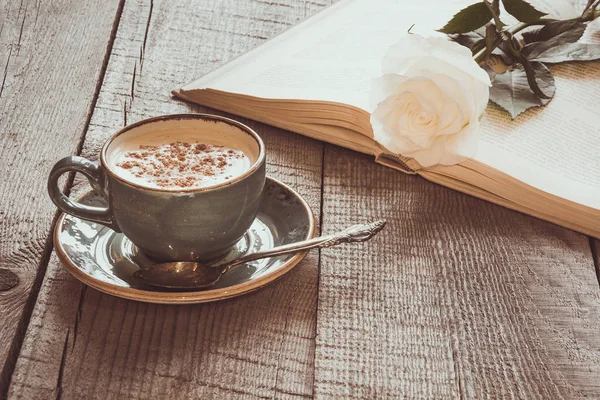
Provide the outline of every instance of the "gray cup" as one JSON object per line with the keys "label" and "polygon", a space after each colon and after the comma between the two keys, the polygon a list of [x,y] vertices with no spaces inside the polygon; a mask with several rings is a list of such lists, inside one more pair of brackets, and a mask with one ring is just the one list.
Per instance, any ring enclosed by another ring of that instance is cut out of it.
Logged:
{"label": "gray cup", "polygon": [[[100,166],[82,157],[66,157],[55,164],[48,178],[48,188],[51,199],[61,211],[83,219],[99,223],[123,234],[148,255],[159,260],[214,260],[226,254],[248,229],[256,217],[265,181],[265,149],[262,140],[252,129],[236,121],[223,117],[204,114],[181,114],[161,116],[140,121],[120,130],[105,143],[100,154]],[[203,132],[204,137],[211,137],[231,148],[241,149],[251,159],[252,165],[248,171],[221,184],[199,188],[185,189],[158,189],[141,186],[122,178],[111,164],[111,151],[118,146],[120,141],[129,140],[134,136],[141,138],[145,133],[154,133],[158,130],[165,131],[176,141],[178,132]],[[71,171],[80,172],[86,176],[95,191],[106,197],[108,207],[94,207],[71,200],[61,192],[58,183],[60,175]]]}

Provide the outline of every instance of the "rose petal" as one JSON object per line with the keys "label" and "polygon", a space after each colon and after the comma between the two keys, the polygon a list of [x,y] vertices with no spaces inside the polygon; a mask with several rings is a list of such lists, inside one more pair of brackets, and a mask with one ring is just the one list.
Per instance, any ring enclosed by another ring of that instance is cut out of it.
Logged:
{"label": "rose petal", "polygon": [[386,132],[381,125],[376,122],[372,122],[374,137],[375,140],[379,143],[385,148],[393,153],[398,154],[402,154],[409,153],[419,149],[415,145],[401,136],[391,135]]}
{"label": "rose petal", "polygon": [[441,73],[435,73],[429,70],[423,70],[418,72],[421,76],[426,76],[437,84],[444,94],[456,101],[466,118],[464,122],[466,123],[480,118],[488,104],[489,96],[489,87],[466,77],[463,79],[455,79]]}
{"label": "rose petal", "polygon": [[417,78],[412,78],[400,85],[398,89],[412,93],[416,96],[422,107],[432,114],[436,114],[443,109],[445,101],[443,94],[438,87],[432,80],[425,76],[422,76]]}
{"label": "rose petal", "polygon": [[[472,97],[465,93],[463,89],[466,83],[461,84],[455,80],[445,75],[434,73],[428,70],[424,70],[419,73],[430,79],[435,84],[442,94],[444,101],[445,108],[439,111],[440,119],[440,130],[438,134],[451,134],[458,131],[462,126],[470,121],[470,116],[474,107]],[[457,120],[452,118],[457,112],[460,112],[460,118]]]}
{"label": "rose petal", "polygon": [[431,55],[439,60],[444,62],[452,67],[459,69],[464,73],[473,78],[488,86],[491,86],[491,82],[486,71],[478,65],[473,58],[471,51],[468,48],[446,38],[438,38],[434,37],[429,39],[432,49]]}
{"label": "rose petal", "polygon": [[448,99],[443,110],[439,113],[439,118],[437,135],[440,136],[450,135],[455,133],[459,131],[464,127],[465,123],[465,117],[463,113],[457,103],[452,99]]}
{"label": "rose petal", "polygon": [[399,96],[394,96],[390,97],[390,103],[397,109],[392,113],[387,114],[384,118],[386,121],[384,124],[388,133],[392,133],[395,137],[402,137],[404,143],[411,143],[410,150],[426,147],[429,147],[436,134],[438,116],[434,114],[430,116],[431,123],[427,124],[420,124],[418,118],[419,114],[427,114],[419,102],[418,98],[413,93],[405,92]]}
{"label": "rose petal", "polygon": [[399,117],[398,115],[398,96],[390,96],[380,103],[371,116],[371,122],[375,121],[381,125],[382,129],[390,134],[394,134],[398,130],[396,125]]}
{"label": "rose petal", "polygon": [[410,78],[399,75],[394,73],[395,74],[386,74],[378,78],[373,79],[372,84],[370,95],[370,101],[371,109],[373,110],[377,107],[379,103],[393,94],[397,93],[397,87]]}
{"label": "rose petal", "polygon": [[[425,149],[420,149],[416,151],[407,153],[403,155],[414,158],[421,166],[425,167],[429,167],[439,163],[439,160],[443,157],[444,153],[444,146],[436,140],[432,146],[432,147]],[[442,138],[438,138],[441,143]]]}
{"label": "rose petal", "polygon": [[[434,77],[439,76],[445,76],[457,82],[460,89],[467,94],[465,97],[468,100],[478,98],[480,102],[484,101],[487,105],[489,90],[489,86],[480,82],[452,65],[440,65],[439,63],[435,63],[432,59],[423,59],[412,66],[407,72],[407,76],[426,76],[435,81]],[[475,98],[473,91],[476,86],[478,89],[477,95]],[[445,92],[453,98],[452,92]]]}
{"label": "rose petal", "polygon": [[426,65],[432,68],[444,70],[446,66],[452,67],[469,76],[471,76],[487,86],[491,86],[491,82],[487,73],[475,62],[469,49],[457,43],[446,38],[436,37],[425,38],[416,34],[407,34],[389,49],[382,61],[382,74],[396,73],[403,75],[412,76],[406,72],[416,64]]}
{"label": "rose petal", "polygon": [[400,38],[400,40],[390,47],[382,61],[382,71],[384,74],[391,73],[403,74],[413,63],[426,56],[429,55],[431,50],[428,41],[422,36],[415,34],[407,34]]}
{"label": "rose petal", "polygon": [[483,85],[474,84],[473,92],[476,104],[478,105],[477,110],[478,118],[481,119],[487,107],[489,100],[489,95],[490,87]]}
{"label": "rose petal", "polygon": [[391,96],[380,103],[379,107],[372,113],[370,121],[373,129],[374,139],[381,144],[387,149],[395,153],[399,154],[415,150],[419,147],[407,139],[402,137],[397,131],[397,120],[393,115],[396,108],[397,97]]}
{"label": "rose petal", "polygon": [[444,144],[444,156],[440,159],[439,163],[445,165],[452,165],[464,160],[475,156],[478,149],[480,125],[479,119],[467,125],[467,126],[457,134],[446,137]]}

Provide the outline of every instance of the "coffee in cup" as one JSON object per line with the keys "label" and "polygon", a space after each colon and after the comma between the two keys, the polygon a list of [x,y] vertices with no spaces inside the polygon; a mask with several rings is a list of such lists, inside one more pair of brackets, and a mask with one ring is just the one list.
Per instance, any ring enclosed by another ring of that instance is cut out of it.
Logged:
{"label": "coffee in cup", "polygon": [[[48,184],[50,196],[61,211],[105,225],[124,234],[143,251],[155,258],[163,260],[211,260],[224,255],[243,235],[252,223],[257,213],[265,178],[265,147],[258,135],[245,125],[227,118],[201,114],[184,114],[151,118],[123,128],[107,141],[100,152],[100,166],[80,157],[68,157],[58,162],[50,174]],[[58,188],[58,177],[69,170],[85,174],[96,191],[106,196],[108,207],[93,207],[76,202],[66,197]]]}

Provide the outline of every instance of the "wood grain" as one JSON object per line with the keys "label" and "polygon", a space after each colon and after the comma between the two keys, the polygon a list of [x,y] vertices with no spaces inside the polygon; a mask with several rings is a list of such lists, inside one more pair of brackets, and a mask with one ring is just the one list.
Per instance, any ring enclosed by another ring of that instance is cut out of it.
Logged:
{"label": "wood grain", "polygon": [[348,224],[380,218],[388,218],[388,225],[383,233],[364,245],[322,250],[315,369],[315,395],[320,398],[576,398],[600,396],[600,294],[587,237],[559,227],[376,165],[367,157],[326,145],[324,169],[323,233],[331,232]]}
{"label": "wood grain", "polygon": [[8,382],[49,254],[48,234],[57,210],[47,196],[46,185],[47,174],[55,161],[76,151],[89,116],[118,5],[118,0],[99,2],[92,1],[58,0],[50,2],[23,0],[0,2],[0,174],[0,270],[4,271],[0,276],[0,357],[0,398],[8,391]]}
{"label": "wood grain", "polygon": [[[13,377],[10,393],[13,398],[46,398],[53,395],[62,398],[301,398],[312,396],[318,260],[318,253],[312,253],[293,272],[273,285],[244,297],[219,303],[193,306],[160,306],[137,303],[106,296],[92,289],[85,289],[70,276],[52,256]],[[126,1],[105,77],[83,147],[83,155],[95,160],[103,142],[119,127],[143,118],[162,114],[205,110],[170,99],[171,89],[196,78],[317,10],[323,4],[288,1],[154,1]],[[268,151],[268,174],[288,183],[308,200],[317,216],[320,212],[322,143],[250,121],[245,121],[264,138]],[[85,190],[85,184],[74,187],[75,195]]]}

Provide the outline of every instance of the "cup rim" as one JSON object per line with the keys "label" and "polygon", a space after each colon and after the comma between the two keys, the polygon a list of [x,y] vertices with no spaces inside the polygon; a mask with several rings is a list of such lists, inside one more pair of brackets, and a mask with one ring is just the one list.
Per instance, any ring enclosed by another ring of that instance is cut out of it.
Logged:
{"label": "cup rim", "polygon": [[[217,115],[204,113],[183,113],[179,114],[169,114],[143,119],[120,129],[109,138],[104,144],[101,150],[100,157],[100,161],[103,168],[110,176],[122,183],[137,188],[152,191],[168,193],[188,193],[203,192],[218,189],[229,186],[244,179],[256,171],[264,162],[266,156],[264,143],[258,134],[252,129],[246,125],[233,119]],[[120,176],[110,168],[109,164],[106,160],[106,154],[109,146],[117,137],[131,130],[140,126],[159,121],[170,120],[177,120],[180,119],[220,121],[237,127],[249,135],[257,142],[259,149],[258,157],[248,170],[230,180],[220,183],[204,187],[169,189],[162,189],[150,187],[134,183]]]}

